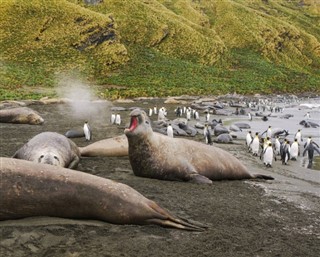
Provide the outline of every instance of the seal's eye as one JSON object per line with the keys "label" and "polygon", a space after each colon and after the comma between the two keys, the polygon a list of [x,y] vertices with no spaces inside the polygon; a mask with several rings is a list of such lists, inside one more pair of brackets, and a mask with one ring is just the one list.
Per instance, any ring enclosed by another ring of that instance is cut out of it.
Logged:
{"label": "seal's eye", "polygon": [[41,155],[38,160],[39,163],[41,163],[43,158],[44,158],[44,155]]}
{"label": "seal's eye", "polygon": [[60,159],[56,156],[54,156],[54,159],[58,160]]}

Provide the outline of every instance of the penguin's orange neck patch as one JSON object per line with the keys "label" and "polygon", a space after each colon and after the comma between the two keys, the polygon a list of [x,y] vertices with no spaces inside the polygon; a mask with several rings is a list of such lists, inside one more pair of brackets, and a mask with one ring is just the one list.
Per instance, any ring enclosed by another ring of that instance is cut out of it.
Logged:
{"label": "penguin's orange neck patch", "polygon": [[138,120],[136,116],[135,116],[131,117],[130,125],[129,130],[129,131],[133,131],[138,125]]}

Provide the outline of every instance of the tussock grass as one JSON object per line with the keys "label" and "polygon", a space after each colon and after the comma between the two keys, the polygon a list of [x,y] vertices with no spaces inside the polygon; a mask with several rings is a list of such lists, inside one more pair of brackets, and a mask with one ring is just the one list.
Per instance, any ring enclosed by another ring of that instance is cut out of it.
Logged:
{"label": "tussock grass", "polygon": [[319,80],[300,72],[295,72],[281,65],[276,66],[263,58],[260,54],[249,49],[235,49],[230,52],[230,58],[232,61],[230,67],[218,67],[198,64],[190,61],[181,61],[180,59],[170,58],[151,48],[137,47],[134,45],[128,47],[129,52],[135,52],[128,64],[123,68],[119,74],[115,74],[107,79],[99,81],[100,85],[119,85],[123,87],[101,87],[101,96],[108,98],[121,98],[147,96],[175,96],[184,94],[193,95],[216,95],[230,93],[252,94],[258,92],[265,94],[277,93],[314,92],[319,92]]}

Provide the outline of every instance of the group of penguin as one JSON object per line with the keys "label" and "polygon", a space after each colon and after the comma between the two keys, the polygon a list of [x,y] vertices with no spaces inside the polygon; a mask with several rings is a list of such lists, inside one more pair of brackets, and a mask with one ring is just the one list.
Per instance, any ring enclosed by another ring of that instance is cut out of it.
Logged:
{"label": "group of penguin", "polygon": [[[83,124],[83,129],[85,140],[88,141],[92,140],[92,131],[90,125],[89,126],[88,121],[85,121],[84,126]],[[121,125],[121,115],[119,113],[115,114],[116,113],[112,113],[110,119],[111,124]]]}
{"label": "group of penguin", "polygon": [[[279,155],[283,165],[287,165],[290,160],[297,160],[299,156],[308,154],[308,167],[312,166],[313,159],[315,150],[320,155],[319,145],[313,141],[311,137],[306,138],[308,139],[303,144],[303,139],[301,129],[298,130],[295,135],[292,143],[286,138],[281,139],[278,133],[272,133],[272,128],[270,125],[267,130],[260,135],[257,131],[254,137],[249,130],[246,137],[246,144],[249,151],[255,156],[259,156],[267,168],[268,167],[272,167],[273,160],[276,160]],[[199,121],[199,112],[189,107],[177,107],[175,110],[176,117],[180,117],[184,114],[188,121],[192,118]],[[203,133],[206,144],[212,144],[212,140],[208,122],[210,118],[210,113],[208,112],[205,117],[206,122],[204,126]],[[157,106],[149,109],[149,117],[153,114],[158,114],[158,119],[164,119],[167,114],[166,108],[162,107],[157,111]],[[168,122],[167,129],[167,135],[173,138],[173,130],[171,124]],[[300,149],[303,147],[302,154]],[[271,139],[274,135],[275,139]],[[262,136],[266,133],[265,137]]]}
{"label": "group of penguin", "polygon": [[[309,159],[308,167],[312,167],[313,158],[315,150],[320,155],[319,145],[310,138],[309,136],[307,140],[303,145],[303,141],[301,129],[299,128],[294,137],[294,141],[290,144],[289,140],[285,138],[281,141],[279,135],[275,135],[274,144],[271,140],[272,136],[272,129],[270,125],[267,130],[262,133],[260,136],[258,131],[253,138],[250,131],[247,132],[246,139],[246,144],[250,153],[251,151],[254,156],[260,156],[260,160],[261,158],[266,167],[272,167],[273,160],[277,161],[277,156],[280,156],[283,165],[287,165],[290,160],[296,160],[301,154],[299,149],[303,146],[302,157],[308,152],[308,161]],[[262,137],[265,133],[266,135],[264,138]]]}
{"label": "group of penguin", "polygon": [[[319,145],[314,142],[310,136],[303,145],[303,140],[301,130],[300,128],[294,136],[294,140],[291,144],[288,139],[284,138],[282,141],[279,135],[275,134],[273,135],[271,126],[269,126],[267,130],[260,135],[257,131],[253,137],[252,132],[248,131],[246,138],[246,143],[249,152],[250,152],[255,156],[260,156],[261,161],[262,160],[266,167],[272,167],[273,160],[276,160],[279,155],[283,165],[287,165],[290,160],[297,160],[298,156],[300,156],[300,148],[304,147],[302,155],[303,157],[307,152],[309,161],[308,167],[312,167],[313,158],[315,150],[320,155]],[[177,107],[174,112],[177,117],[185,116],[188,121],[192,119],[198,120],[200,119],[198,111],[188,107]],[[148,116],[157,115],[159,120],[166,120],[167,112],[165,106],[158,109],[156,105],[152,108],[149,108]],[[205,115],[205,124],[203,130],[204,139],[206,144],[212,144],[211,133],[208,124],[210,118],[210,114],[208,111]],[[92,140],[92,131],[87,121],[85,121],[83,128],[85,139],[88,141]],[[121,125],[121,117],[119,113],[116,114],[112,113],[110,119],[111,124]],[[170,121],[167,125],[166,135],[170,137],[174,138],[174,131]],[[263,137],[264,133],[267,136]]]}

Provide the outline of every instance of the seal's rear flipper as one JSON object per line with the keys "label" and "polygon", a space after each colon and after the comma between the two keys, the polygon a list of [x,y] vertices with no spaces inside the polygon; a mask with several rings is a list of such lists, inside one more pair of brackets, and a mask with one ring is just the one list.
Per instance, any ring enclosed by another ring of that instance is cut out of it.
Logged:
{"label": "seal's rear flipper", "polygon": [[191,231],[203,231],[208,228],[208,227],[201,224],[193,224],[186,220],[184,220],[177,218],[172,215],[167,211],[163,209],[154,202],[150,202],[148,205],[154,212],[153,218],[146,219],[146,223],[151,224],[156,224],[161,226],[174,228]]}
{"label": "seal's rear flipper", "polygon": [[274,180],[274,178],[270,176],[260,174],[256,174],[252,176],[252,178],[257,179],[272,180]]}
{"label": "seal's rear flipper", "polygon": [[190,177],[191,179],[189,181],[194,183],[203,184],[212,184],[212,181],[206,177],[199,174],[194,174],[190,175]]}
{"label": "seal's rear flipper", "polygon": [[165,227],[174,228],[191,231],[197,231],[199,232],[204,231],[208,228],[207,227],[194,225],[190,223],[183,221],[179,219],[175,219],[174,221],[168,219],[168,220],[154,219],[147,220],[149,221],[147,222],[151,224],[156,224]]}

